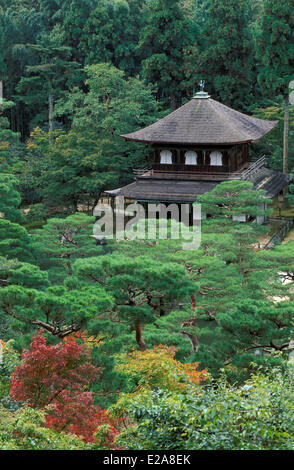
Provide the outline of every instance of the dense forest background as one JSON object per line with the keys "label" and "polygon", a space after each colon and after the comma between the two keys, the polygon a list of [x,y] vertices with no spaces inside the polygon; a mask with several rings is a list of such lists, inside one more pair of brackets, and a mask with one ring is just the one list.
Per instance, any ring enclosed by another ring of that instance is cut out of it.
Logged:
{"label": "dense forest background", "polygon": [[[284,102],[293,70],[292,2],[237,1],[187,0],[178,1],[134,0],[42,0],[36,1],[0,0],[0,76],[5,100],[1,108],[1,147],[5,152],[6,165],[17,176],[21,176],[20,188],[25,203],[43,202],[56,206],[59,199],[74,211],[81,198],[85,203],[96,201],[102,191],[120,186],[131,180],[133,167],[145,166],[148,150],[139,145],[124,143],[118,136],[149,124],[189,100],[199,88],[199,80],[206,79],[206,89],[213,98],[238,110],[269,119],[279,119],[280,125],[270,136],[252,149],[253,156],[267,155],[273,169],[282,171]],[[289,143],[290,171],[293,166],[293,107],[290,107],[290,139]],[[58,181],[58,173],[65,173],[64,165],[72,174],[72,184],[67,180]],[[0,168],[5,169],[5,162],[1,158]]]}
{"label": "dense forest background", "polygon": [[[294,77],[294,0],[0,0],[0,104],[0,449],[294,449],[293,323],[294,241],[277,245],[268,250],[261,249],[263,238],[272,236],[272,227],[234,221],[234,216],[246,213],[253,219],[272,213],[259,208],[270,202],[247,181],[227,181],[197,199],[212,218],[203,221],[201,248],[184,252],[181,239],[95,242],[93,210],[104,190],[117,188],[133,180],[133,168],[145,167],[150,158],[147,146],[125,141],[119,135],[147,126],[189,100],[198,91],[200,79],[205,79],[205,89],[213,98],[240,111],[266,119],[277,119],[280,123],[264,140],[251,146],[252,159],[265,154],[272,169],[283,171],[284,119],[289,115],[289,173],[294,171],[294,108],[289,103],[289,83]],[[293,218],[293,183],[285,215]]]}

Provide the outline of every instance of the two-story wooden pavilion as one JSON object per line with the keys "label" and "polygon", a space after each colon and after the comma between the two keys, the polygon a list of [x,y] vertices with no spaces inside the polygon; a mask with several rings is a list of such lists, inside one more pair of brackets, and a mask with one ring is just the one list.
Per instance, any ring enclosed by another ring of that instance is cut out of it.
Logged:
{"label": "two-story wooden pavilion", "polygon": [[152,167],[135,171],[136,177],[135,181],[125,187],[105,192],[109,196],[114,197],[119,195],[138,202],[189,203],[195,202],[198,195],[211,191],[218,184],[223,181],[240,179],[251,181],[256,189],[264,189],[268,198],[276,198],[289,183],[289,175],[275,172],[266,167],[266,157],[254,162],[250,161],[250,143],[258,141],[277,125],[277,121],[262,120],[238,112],[214,100],[205,91],[200,91],[187,103],[164,118],[145,128],[129,134],[121,136],[126,140],[145,143],[150,145],[152,157]]}

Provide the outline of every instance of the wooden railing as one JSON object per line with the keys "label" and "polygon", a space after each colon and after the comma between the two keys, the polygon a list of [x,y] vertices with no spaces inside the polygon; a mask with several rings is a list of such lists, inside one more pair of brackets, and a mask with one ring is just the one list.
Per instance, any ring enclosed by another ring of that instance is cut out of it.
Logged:
{"label": "wooden railing", "polygon": [[[146,178],[150,177],[157,178],[185,178],[189,179],[191,178],[198,179],[202,179],[217,178],[221,180],[230,179],[239,179],[241,174],[241,173],[218,172],[208,171],[194,171],[190,169],[190,171],[183,171],[177,170],[175,165],[172,166],[174,167],[169,170],[165,169],[154,169],[150,168],[138,169],[134,169],[133,172],[137,177],[142,177],[146,176]],[[179,166],[182,167],[182,165]]]}
{"label": "wooden railing", "polygon": [[194,168],[189,171],[187,166],[187,171],[182,171],[183,165],[179,164],[173,164],[170,169],[152,169],[152,167],[147,167],[140,169],[134,169],[133,172],[136,176],[141,177],[146,174],[146,177],[153,177],[182,178],[186,178],[209,179],[209,178],[222,180],[249,180],[264,167],[267,165],[267,160],[265,156],[264,156],[259,159],[250,165],[246,170],[237,172],[215,171],[215,167],[211,167],[211,171],[195,171]]}
{"label": "wooden railing", "polygon": [[133,173],[137,176],[141,176],[145,173],[152,170],[152,169],[151,165],[150,167],[146,167],[141,169],[133,169]]}
{"label": "wooden railing", "polygon": [[162,177],[190,179],[190,178],[197,179],[217,179],[221,180],[232,179],[239,179],[236,174],[225,172],[211,172],[213,171],[205,172],[196,172],[190,171],[188,172],[178,171],[158,170],[152,170],[152,177],[158,177],[162,178]]}
{"label": "wooden railing", "polygon": [[278,229],[272,236],[268,242],[263,246],[264,247],[262,248],[267,250],[272,248],[276,245],[281,243],[285,238],[290,229],[294,226],[294,218],[276,217],[278,218],[268,218],[269,222],[281,222],[282,224]]}
{"label": "wooden railing", "polygon": [[267,160],[265,156],[263,156],[255,162],[250,165],[249,168],[241,173],[241,179],[244,180],[249,180],[257,174],[260,170],[262,168],[267,166]]}

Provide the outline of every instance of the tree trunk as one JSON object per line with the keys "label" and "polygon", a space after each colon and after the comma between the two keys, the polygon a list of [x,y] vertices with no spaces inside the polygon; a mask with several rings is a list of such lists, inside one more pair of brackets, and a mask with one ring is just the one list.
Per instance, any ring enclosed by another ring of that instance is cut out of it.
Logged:
{"label": "tree trunk", "polygon": [[176,99],[174,93],[172,93],[170,97],[170,102],[171,110],[174,111],[176,110]]}
{"label": "tree trunk", "polygon": [[192,352],[194,352],[198,351],[199,347],[199,342],[198,338],[194,335],[191,334],[184,331],[179,332],[184,336],[188,338],[190,340],[192,347]]}
{"label": "tree trunk", "polygon": [[101,193],[99,193],[99,197],[98,195],[94,200],[93,204],[92,205],[92,213],[94,213],[95,208],[97,205],[100,199],[101,195]]}
{"label": "tree trunk", "polygon": [[196,301],[196,297],[194,293],[191,297],[192,305],[192,311],[196,311],[197,306]]}
{"label": "tree trunk", "polygon": [[53,116],[54,112],[54,100],[53,96],[50,91],[49,94],[49,112],[48,121],[49,133],[53,132],[54,128]]}
{"label": "tree trunk", "polygon": [[136,340],[137,343],[141,351],[145,351],[147,349],[146,344],[143,339],[142,336],[142,334],[143,326],[139,324],[141,323],[135,322]]}
{"label": "tree trunk", "polygon": [[287,174],[289,170],[288,165],[288,154],[289,146],[288,142],[289,128],[289,100],[288,93],[285,98],[285,102],[284,105],[285,109],[284,120],[284,140],[283,161],[283,173]]}
{"label": "tree trunk", "polygon": [[78,198],[73,197],[72,200],[73,210],[73,214],[77,213],[78,211],[78,205],[79,201]]}
{"label": "tree trunk", "polygon": [[3,102],[3,82],[4,81],[0,80],[0,104],[4,103]]}
{"label": "tree trunk", "polygon": [[165,315],[164,305],[163,298],[160,298],[160,302],[159,300],[160,306],[160,315],[161,317]]}

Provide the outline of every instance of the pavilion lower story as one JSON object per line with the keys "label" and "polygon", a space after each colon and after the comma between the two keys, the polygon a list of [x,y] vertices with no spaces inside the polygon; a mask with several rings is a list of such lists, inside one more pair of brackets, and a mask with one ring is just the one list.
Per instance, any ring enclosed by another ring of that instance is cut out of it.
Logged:
{"label": "pavilion lower story", "polygon": [[[218,179],[210,179],[184,178],[172,177],[166,178],[158,176],[149,176],[143,175],[137,177],[134,182],[124,187],[113,190],[105,191],[106,195],[111,197],[122,196],[126,199],[139,202],[149,202],[176,203],[180,204],[189,203],[194,203],[199,195],[209,192],[215,188],[215,186],[226,180]],[[284,189],[288,184],[290,179],[288,175],[274,171],[264,167],[259,171],[250,177],[249,181],[253,183],[253,189],[264,190],[267,198],[272,199],[276,198]],[[238,178],[230,178],[234,180]]]}

